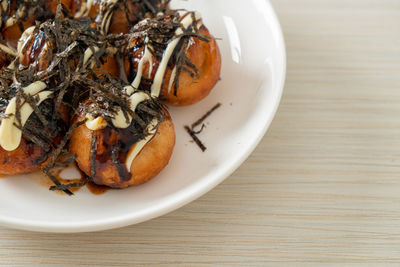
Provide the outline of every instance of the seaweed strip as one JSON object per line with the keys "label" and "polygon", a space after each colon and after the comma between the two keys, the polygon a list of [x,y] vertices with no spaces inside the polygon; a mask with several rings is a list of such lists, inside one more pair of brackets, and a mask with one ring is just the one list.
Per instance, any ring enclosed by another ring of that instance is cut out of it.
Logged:
{"label": "seaweed strip", "polygon": [[[55,185],[56,186],[60,186],[62,185],[55,176],[51,174],[49,169],[44,168],[44,169],[41,170],[50,178],[50,179]],[[70,196],[74,194],[68,189],[62,189],[64,190],[60,190],[62,191],[66,193],[66,194]],[[49,189],[50,191],[50,188]]]}
{"label": "seaweed strip", "polygon": [[68,165],[73,163],[77,157],[76,155],[73,155],[71,156],[67,159],[61,162],[58,162],[54,164],[54,167],[64,167]]}
{"label": "seaweed strip", "polygon": [[58,156],[61,154],[62,150],[65,146],[70,138],[73,131],[78,127],[86,122],[86,120],[79,122],[73,124],[67,132],[64,137],[61,141],[57,148],[51,153],[50,159],[49,163],[41,170],[48,170],[54,167],[55,162]]}
{"label": "seaweed strip", "polygon": [[189,126],[184,126],[185,129],[192,138],[193,140],[199,147],[203,152],[205,152],[207,148],[205,146],[200,140]]}
{"label": "seaweed strip", "polygon": [[15,124],[13,125],[23,132],[23,134],[27,137],[34,143],[40,146],[43,150],[47,152],[50,150],[50,146],[41,139],[36,136],[30,131],[25,127],[20,127],[19,125]]}
{"label": "seaweed strip", "polygon": [[203,123],[203,121],[207,118],[216,110],[220,107],[221,107],[222,104],[220,103],[218,103],[213,107],[205,114],[199,119],[191,125],[192,130],[193,129],[197,126]]}
{"label": "seaweed strip", "polygon": [[43,125],[43,126],[47,126],[48,125],[48,121],[47,121],[42,113],[39,109],[38,105],[37,104],[36,106],[37,102],[34,97],[28,94],[26,94],[21,90],[20,92],[25,101],[30,105],[34,112],[36,114]]}
{"label": "seaweed strip", "polygon": [[76,182],[72,183],[64,184],[55,185],[50,187],[49,190],[54,191],[68,191],[72,193],[70,194],[74,194],[68,189],[82,187],[88,183],[88,179],[86,179],[80,182]]}
{"label": "seaweed strip", "polygon": [[130,176],[127,176],[124,171],[124,168],[122,167],[120,162],[118,158],[118,154],[121,146],[119,142],[117,142],[117,144],[112,147],[111,154],[112,162],[115,166],[117,169],[118,173],[120,177],[123,181],[126,181],[130,179]]}
{"label": "seaweed strip", "polygon": [[[193,140],[199,147],[203,152],[207,149],[197,136],[197,134],[199,134],[204,130],[205,126],[203,123],[205,119],[209,117],[212,113],[222,105],[221,103],[218,103],[213,107],[205,114],[199,119],[190,126],[192,127],[186,126],[184,126],[185,129],[192,138]],[[202,124],[202,126],[200,130],[196,131],[194,131],[195,126],[196,127],[201,124]]]}

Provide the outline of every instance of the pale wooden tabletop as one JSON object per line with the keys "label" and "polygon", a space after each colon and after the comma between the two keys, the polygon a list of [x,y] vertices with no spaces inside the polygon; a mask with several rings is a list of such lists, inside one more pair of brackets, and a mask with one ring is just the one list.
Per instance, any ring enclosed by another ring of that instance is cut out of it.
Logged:
{"label": "pale wooden tabletop", "polygon": [[247,265],[295,265],[311,263],[316,266],[326,263],[340,266],[367,262],[373,266],[384,264],[400,265],[400,0],[273,0],[284,30],[287,45],[288,59],[287,81],[282,103],[270,130],[253,154],[229,179],[202,198],[166,216],[138,225],[105,232],[67,235],[32,233],[0,228],[0,263],[18,265],[37,263],[53,265],[65,264],[114,266],[132,264],[204,265],[208,264]]}

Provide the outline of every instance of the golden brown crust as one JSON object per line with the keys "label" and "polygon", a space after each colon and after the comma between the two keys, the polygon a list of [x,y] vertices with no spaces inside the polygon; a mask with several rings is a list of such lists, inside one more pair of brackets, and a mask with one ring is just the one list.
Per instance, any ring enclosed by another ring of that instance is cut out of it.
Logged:
{"label": "golden brown crust", "polygon": [[[161,92],[161,96],[167,105],[180,106],[191,105],[205,98],[211,91],[220,78],[221,61],[221,57],[219,49],[215,39],[211,39],[207,42],[202,41],[194,37],[194,43],[189,48],[187,52],[188,59],[197,67],[199,73],[198,77],[193,78],[186,72],[181,72],[179,79],[179,86],[176,97],[174,94],[174,83],[169,91],[169,83],[165,82],[163,84]],[[199,30],[199,34],[206,36],[211,37],[207,27],[203,26]],[[172,71],[169,67],[166,72],[164,80],[169,82]]]}
{"label": "golden brown crust", "polygon": [[[159,125],[155,135],[145,146],[133,161],[130,171],[130,178],[127,182],[122,180],[115,165],[111,162],[111,158],[101,164],[97,164],[96,169],[96,175],[93,179],[95,183],[115,188],[125,188],[129,186],[133,186],[143,184],[158,174],[168,163],[172,153],[175,143],[175,133],[172,121],[167,113],[166,119]],[[115,143],[116,134],[112,134],[108,136],[108,140],[104,142],[105,136],[103,130],[93,131],[89,130],[84,123],[76,129],[72,134],[69,147],[71,152],[77,155],[76,162],[81,170],[90,176],[91,170],[91,146],[92,134],[94,133],[96,137],[96,157],[101,156],[110,148],[105,147],[103,143]],[[81,116],[77,121],[84,119]]]}
{"label": "golden brown crust", "polygon": [[22,138],[20,144],[17,149],[11,151],[7,151],[0,147],[0,174],[11,175],[27,173],[38,170],[41,166],[36,161],[44,155],[45,153],[39,146]]}
{"label": "golden brown crust", "polygon": [[104,61],[99,66],[94,65],[93,70],[96,74],[106,73],[104,74],[109,74],[115,77],[118,77],[119,75],[119,69],[117,61],[114,56],[106,55],[102,57],[102,61]]}
{"label": "golden brown crust", "polygon": [[[131,25],[128,20],[128,16],[131,23],[138,20],[135,15],[138,10],[133,1],[126,1],[126,6],[122,2],[120,2],[113,12],[108,32],[114,34],[124,33],[124,34],[129,32]],[[101,16],[105,14],[100,14],[100,6],[99,2],[95,2],[91,7],[88,14],[88,17],[95,21],[95,20],[99,21],[103,20]],[[77,1],[80,2],[78,5],[76,3],[72,3],[72,7],[69,9],[74,12],[71,14],[76,14],[81,6],[82,1]],[[125,8],[128,8],[128,13]]]}
{"label": "golden brown crust", "polygon": [[[10,151],[6,151],[0,145],[0,174],[11,175],[27,173],[35,171],[39,169],[45,165],[48,161],[49,153],[42,148],[38,145],[26,139],[23,134],[19,145],[16,150]],[[60,104],[59,111],[60,118],[66,125],[69,120],[68,115],[68,110],[67,106],[62,103]],[[58,145],[62,138],[60,131],[59,133],[51,137],[52,142],[54,145]],[[43,131],[47,133],[54,132],[47,128],[43,128]]]}

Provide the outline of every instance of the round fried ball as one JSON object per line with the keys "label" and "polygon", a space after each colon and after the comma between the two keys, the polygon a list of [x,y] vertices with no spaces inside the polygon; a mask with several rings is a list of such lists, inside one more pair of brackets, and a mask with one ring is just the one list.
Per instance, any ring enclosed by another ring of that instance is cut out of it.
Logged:
{"label": "round fried ball", "polygon": [[[48,38],[42,33],[38,34],[30,33],[26,33],[29,31],[25,31],[22,35],[19,41],[20,46],[19,49],[21,54],[19,60],[22,65],[26,67],[35,67],[38,71],[42,71],[47,69],[53,59],[55,52],[55,44],[47,41]],[[115,77],[119,76],[119,68],[116,60],[114,56],[108,54],[104,54],[101,58],[101,62],[94,64],[93,69],[96,74],[103,74],[101,73],[109,74]],[[75,70],[76,66],[76,62],[80,59],[78,54],[75,59],[71,59],[70,65],[72,70]]]}
{"label": "round fried ball", "polygon": [[[80,169],[89,176],[91,176],[91,144],[93,135],[96,138],[95,147],[96,154],[95,175],[92,179],[96,184],[108,186],[114,188],[125,188],[129,186],[134,186],[142,184],[151,179],[161,172],[168,163],[172,153],[175,143],[175,133],[172,121],[166,110],[164,110],[166,116],[164,121],[159,124],[157,131],[153,138],[146,144],[133,161],[127,177],[122,177],[116,166],[112,161],[112,157],[110,151],[114,145],[118,142],[118,134],[108,126],[105,129],[93,131],[88,129],[85,124],[78,127],[72,134],[69,147],[71,152],[77,155],[76,161]],[[121,161],[121,165],[126,171],[125,161]],[[85,118],[81,115],[76,121],[81,121]],[[126,154],[121,158],[126,159]]]}
{"label": "round fried ball", "polygon": [[[66,131],[66,123],[68,119],[68,114],[66,106],[62,104],[60,107],[59,112],[54,112],[54,100],[48,99],[42,103],[39,107],[48,122],[53,121],[46,126],[41,125],[40,118],[33,112],[24,126],[27,127],[27,125],[36,127],[36,131],[40,132],[50,140],[51,144],[47,143],[49,145],[46,149],[34,141],[29,137],[23,134],[19,145],[14,151],[7,151],[0,146],[0,174],[9,175],[28,173],[39,169],[47,163],[50,154],[54,148],[52,144],[57,147]],[[42,137],[38,137],[38,133],[31,133],[40,139]]]}
{"label": "round fried ball", "polygon": [[[169,65],[166,70],[163,80],[160,96],[164,103],[175,106],[182,106],[194,104],[205,98],[211,91],[220,78],[221,62],[221,55],[216,42],[204,25],[199,28],[199,34],[209,38],[207,42],[198,38],[194,37],[192,42],[188,48],[186,55],[198,71],[197,75],[191,76],[187,71],[180,71],[178,86],[175,86],[175,78],[172,74],[175,65]],[[136,73],[138,69],[139,63],[144,54],[144,46],[137,48],[138,39],[132,38],[130,43],[125,61],[125,69],[128,76],[132,78],[132,73]],[[149,63],[144,64],[143,73],[143,78],[153,80],[161,60],[153,56],[151,67]],[[149,77],[149,68],[152,67],[152,71]],[[169,83],[172,78],[173,80],[172,84]]]}

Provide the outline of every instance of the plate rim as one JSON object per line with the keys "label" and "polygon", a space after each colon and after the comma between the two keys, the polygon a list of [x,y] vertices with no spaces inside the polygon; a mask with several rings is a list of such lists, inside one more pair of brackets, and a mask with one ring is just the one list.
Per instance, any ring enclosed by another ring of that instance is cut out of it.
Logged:
{"label": "plate rim", "polygon": [[218,174],[213,173],[214,179],[205,179],[201,187],[191,185],[174,193],[167,197],[167,200],[160,204],[151,207],[139,213],[127,213],[123,215],[94,221],[75,223],[60,223],[37,221],[6,217],[0,214],[0,225],[16,229],[37,232],[60,233],[68,233],[95,232],[119,228],[144,222],[167,214],[182,207],[204,195],[228,178],[236,170],[237,170],[252,153],[264,137],[276,115],[279,106],[281,101],[286,80],[287,64],[287,57],[285,41],[281,25],[275,10],[269,0],[264,0],[267,4],[268,9],[275,31],[275,37],[281,49],[282,65],[282,75],[277,83],[277,92],[273,101],[272,114],[263,123],[263,127],[256,139],[252,139],[251,144],[247,147],[245,152],[233,162],[225,167],[220,169]]}

